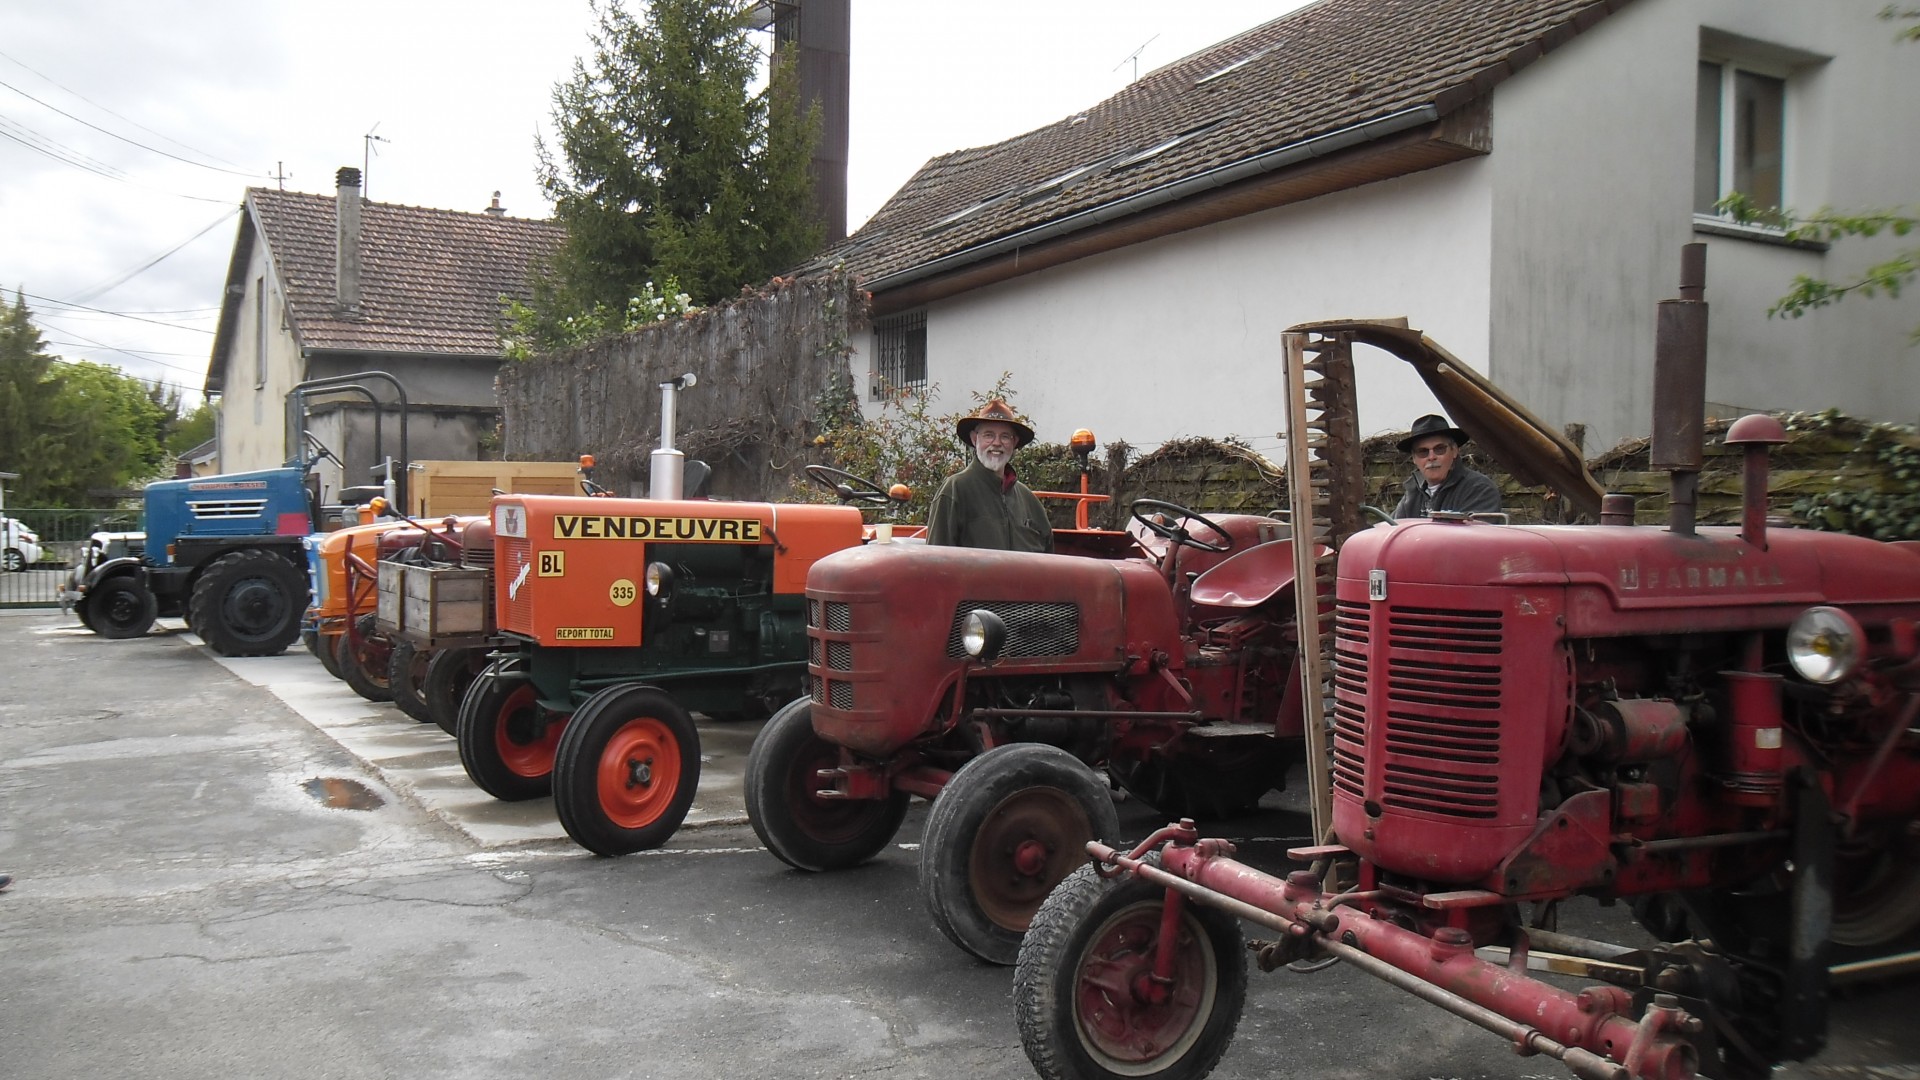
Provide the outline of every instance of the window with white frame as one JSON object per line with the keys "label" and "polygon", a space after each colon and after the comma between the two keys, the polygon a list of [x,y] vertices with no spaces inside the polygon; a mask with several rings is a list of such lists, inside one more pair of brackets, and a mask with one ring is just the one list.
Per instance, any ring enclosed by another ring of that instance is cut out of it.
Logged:
{"label": "window with white frame", "polygon": [[879,319],[873,324],[874,344],[870,399],[881,400],[893,392],[924,389],[927,385],[927,344],[925,311],[918,311]]}
{"label": "window with white frame", "polygon": [[1785,70],[1761,68],[1725,59],[1704,58],[1699,62],[1696,116],[1696,142],[1693,211],[1700,216],[1718,216],[1717,202],[1736,191],[1748,197],[1758,209],[1783,208],[1787,202],[1788,81]]}

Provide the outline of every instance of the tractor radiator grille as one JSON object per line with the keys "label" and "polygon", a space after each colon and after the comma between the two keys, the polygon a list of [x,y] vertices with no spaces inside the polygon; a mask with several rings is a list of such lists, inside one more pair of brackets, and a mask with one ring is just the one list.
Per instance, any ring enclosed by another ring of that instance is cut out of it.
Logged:
{"label": "tractor radiator grille", "polygon": [[947,642],[946,655],[950,660],[966,657],[963,634],[966,617],[972,610],[981,609],[992,611],[1006,623],[1009,636],[1000,656],[1007,658],[1065,656],[1074,654],[1079,648],[1079,609],[1075,604],[963,600],[956,606]]}
{"label": "tractor radiator grille", "polygon": [[811,683],[810,698],[814,704],[830,704],[833,708],[844,711],[851,711],[854,706],[854,692],[852,683],[813,676],[809,678]]}
{"label": "tractor radiator grille", "polygon": [[460,563],[464,568],[492,570],[495,563],[495,553],[492,544],[476,544],[462,548]]}
{"label": "tractor radiator grille", "polygon": [[[851,632],[851,606],[845,602],[821,601],[809,598],[807,602],[807,625],[812,628],[822,628],[834,632]],[[823,607],[825,618],[823,624],[822,617]]]}
{"label": "tractor radiator grille", "polygon": [[[533,590],[526,587],[526,579],[520,575],[531,566],[531,546],[525,538],[511,538],[508,542],[507,567],[519,567],[514,572],[519,587],[513,588],[514,581],[510,579],[507,617],[502,626],[530,633],[534,623],[532,602]],[[501,571],[496,566],[496,574]]]}
{"label": "tractor radiator grille", "polygon": [[1333,669],[1334,697],[1332,721],[1333,784],[1356,799],[1365,800],[1364,758],[1365,754],[1365,702],[1368,673],[1368,637],[1367,608],[1365,604],[1342,601],[1337,604],[1335,615],[1336,634]]}
{"label": "tractor radiator grille", "polygon": [[212,501],[189,501],[187,506],[195,518],[204,520],[217,519],[255,518],[263,515],[268,500],[264,499],[236,499]]}
{"label": "tractor radiator grille", "polygon": [[823,642],[817,638],[809,638],[809,663],[816,667],[823,667],[837,671],[851,671],[853,654],[852,644],[844,641],[833,641]]}
{"label": "tractor radiator grille", "polygon": [[1500,793],[1502,669],[1500,663],[1504,637],[1501,614],[1496,611],[1461,611],[1395,607],[1387,613],[1387,663],[1374,679],[1384,678],[1384,731],[1377,731],[1372,752],[1384,756],[1381,801],[1385,806],[1465,819],[1491,819],[1497,816]]}

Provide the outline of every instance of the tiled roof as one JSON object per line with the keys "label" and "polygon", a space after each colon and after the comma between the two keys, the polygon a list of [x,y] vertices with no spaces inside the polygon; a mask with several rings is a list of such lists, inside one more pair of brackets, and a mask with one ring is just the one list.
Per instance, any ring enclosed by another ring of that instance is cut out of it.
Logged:
{"label": "tiled roof", "polygon": [[499,357],[500,297],[529,298],[529,264],[554,250],[565,235],[562,227],[550,221],[365,202],[361,211],[361,284],[359,312],[348,314],[337,305],[335,283],[335,197],[257,188],[248,190],[247,203],[263,234],[287,300],[296,337],[305,349],[426,353]]}
{"label": "tiled roof", "polygon": [[1321,0],[1154,71],[1093,108],[996,145],[960,150],[932,159],[859,230],[815,261],[816,267],[840,262],[875,285],[939,259],[965,263],[968,250],[1089,212],[1316,137],[1395,116],[1443,117],[1478,98],[1496,83],[1588,27],[1628,0]]}

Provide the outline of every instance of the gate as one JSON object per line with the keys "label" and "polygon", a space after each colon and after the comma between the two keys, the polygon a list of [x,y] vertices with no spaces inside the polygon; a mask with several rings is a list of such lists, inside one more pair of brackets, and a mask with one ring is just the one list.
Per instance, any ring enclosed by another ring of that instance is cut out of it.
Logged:
{"label": "gate", "polygon": [[9,508],[4,514],[38,538],[36,558],[27,562],[28,546],[15,539],[17,532],[13,526],[0,521],[0,542],[14,545],[7,550],[20,554],[20,571],[0,571],[0,608],[58,607],[69,570],[81,557],[90,534],[100,531],[136,531],[140,526],[140,510],[107,509],[55,509]]}

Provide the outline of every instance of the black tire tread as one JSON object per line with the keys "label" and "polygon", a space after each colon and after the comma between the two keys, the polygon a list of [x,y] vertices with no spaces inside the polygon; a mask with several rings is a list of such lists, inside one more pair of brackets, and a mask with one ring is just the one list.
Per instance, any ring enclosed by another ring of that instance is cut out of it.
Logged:
{"label": "black tire tread", "polygon": [[797,869],[812,872],[832,871],[859,864],[883,851],[898,830],[906,814],[909,796],[896,790],[886,801],[876,801],[872,822],[853,840],[830,846],[805,833],[784,807],[787,773],[812,740],[818,739],[811,727],[811,700],[803,697],[779,709],[759,732],[748,755],[745,773],[745,801],[751,827],[763,845],[780,860]]}
{"label": "black tire tread", "polygon": [[[579,706],[557,744],[552,786],[557,816],[570,837],[594,854],[615,857],[662,846],[677,831],[693,803],[701,772],[699,733],[690,714],[664,691],[637,683],[602,689]],[[610,820],[602,807],[598,787],[599,759],[609,739],[633,718],[648,714],[666,723],[679,744],[681,771],[673,798],[660,816],[640,829],[627,829]]]}
{"label": "black tire tread", "polygon": [[[228,552],[209,563],[196,580],[188,604],[188,619],[196,634],[217,654],[230,657],[278,655],[298,639],[308,598],[305,574],[292,561],[273,551],[256,548]],[[238,580],[256,574],[274,580],[283,592],[287,613],[283,620],[259,641],[239,638],[219,617],[225,591]]]}

